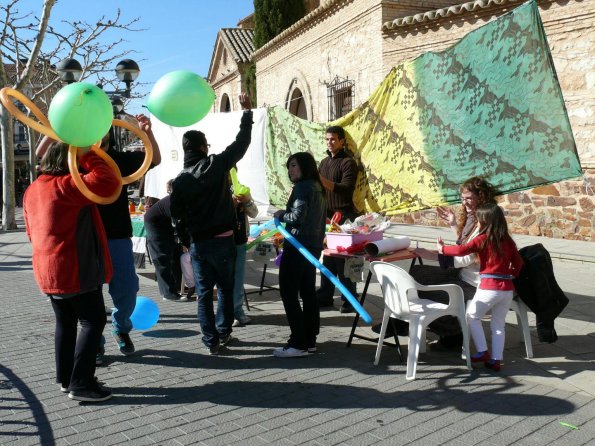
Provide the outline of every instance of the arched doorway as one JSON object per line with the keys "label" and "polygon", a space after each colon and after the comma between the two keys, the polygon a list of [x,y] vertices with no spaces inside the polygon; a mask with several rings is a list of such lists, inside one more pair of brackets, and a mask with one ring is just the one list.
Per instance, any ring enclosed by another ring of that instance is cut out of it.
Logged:
{"label": "arched doorway", "polygon": [[302,119],[307,119],[307,113],[305,101],[302,93],[299,88],[295,88],[292,93],[290,99],[288,111],[292,114]]}
{"label": "arched doorway", "polygon": [[231,110],[231,104],[228,95],[225,93],[224,93],[221,99],[220,106],[220,112],[230,112]]}

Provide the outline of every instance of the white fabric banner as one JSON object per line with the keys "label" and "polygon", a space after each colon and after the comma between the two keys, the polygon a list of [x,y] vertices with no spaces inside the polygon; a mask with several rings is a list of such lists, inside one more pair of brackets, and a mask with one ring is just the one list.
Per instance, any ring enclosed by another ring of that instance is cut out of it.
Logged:
{"label": "white fabric banner", "polygon": [[[155,116],[151,117],[153,133],[159,145],[162,158],[161,164],[148,171],[145,177],[145,196],[163,198],[166,194],[166,184],[168,180],[175,178],[183,168],[184,153],[182,149],[182,138],[184,133],[189,130],[198,130],[204,133],[210,146],[209,153],[214,154],[222,152],[227,146],[233,142],[239,129],[242,111],[224,113],[210,113],[198,123],[188,127],[172,127],[158,120]],[[253,116],[254,124],[252,130],[251,143],[245,156],[238,164],[238,178],[241,184],[250,187],[252,198],[259,205],[259,209],[268,206],[269,200],[266,185],[266,178],[264,162],[265,143],[264,139],[266,108],[253,109]]]}

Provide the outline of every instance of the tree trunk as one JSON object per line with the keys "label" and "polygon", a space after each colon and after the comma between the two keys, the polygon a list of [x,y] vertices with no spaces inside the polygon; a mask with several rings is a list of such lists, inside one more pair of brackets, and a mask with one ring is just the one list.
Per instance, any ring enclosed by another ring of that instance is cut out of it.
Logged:
{"label": "tree trunk", "polygon": [[0,126],[2,142],[2,166],[3,198],[2,221],[2,230],[16,229],[15,208],[15,203],[14,162],[14,144],[13,125],[12,118],[6,109],[0,103]]}
{"label": "tree trunk", "polygon": [[29,147],[29,184],[33,183],[37,177],[37,168],[36,170],[37,162],[37,158],[35,153],[35,149],[37,145],[36,133],[29,127],[27,127],[27,136]]}

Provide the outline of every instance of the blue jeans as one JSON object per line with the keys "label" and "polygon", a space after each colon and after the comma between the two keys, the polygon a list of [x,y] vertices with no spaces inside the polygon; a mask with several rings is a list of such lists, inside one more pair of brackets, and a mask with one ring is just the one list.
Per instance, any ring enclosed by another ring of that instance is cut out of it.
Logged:
{"label": "blue jeans", "polygon": [[112,299],[114,307],[112,314],[112,323],[113,329],[119,333],[129,333],[132,328],[132,323],[130,317],[134,310],[136,303],[136,296],[139,289],[139,282],[137,274],[136,276],[131,240],[128,238],[124,239],[109,239],[108,244],[113,267],[113,274],[111,282],[109,284],[109,293]]}
{"label": "blue jeans", "polygon": [[243,309],[244,295],[244,279],[245,271],[246,249],[246,244],[241,245],[237,245],[236,248],[235,273],[234,282],[233,298],[234,304],[234,318],[240,320],[247,318]]}
{"label": "blue jeans", "polygon": [[[191,244],[190,250],[198,300],[198,319],[203,336],[203,343],[209,348],[218,345],[220,338],[228,335],[232,332],[233,314],[233,297],[236,248],[233,236],[196,241]],[[216,317],[213,306],[213,288],[217,284],[218,296],[218,303]]]}

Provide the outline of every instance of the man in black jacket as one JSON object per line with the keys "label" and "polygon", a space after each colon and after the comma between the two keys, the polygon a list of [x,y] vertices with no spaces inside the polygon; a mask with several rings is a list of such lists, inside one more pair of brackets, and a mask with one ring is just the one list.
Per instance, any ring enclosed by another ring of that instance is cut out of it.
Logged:
{"label": "man in black jacket", "polygon": [[[218,354],[219,346],[228,344],[231,339],[233,316],[234,267],[236,252],[233,234],[236,216],[228,179],[229,170],[245,155],[251,140],[252,116],[250,99],[245,93],[239,96],[240,104],[245,111],[241,119],[240,130],[234,142],[218,155],[208,155],[209,145],[204,134],[198,131],[188,131],[183,135],[184,169],[174,181],[171,197],[171,212],[177,234],[184,246],[190,246],[190,249],[198,299],[198,318],[203,336],[202,340],[212,355]],[[216,284],[218,292],[218,304],[216,317],[213,308],[213,289]]]}

